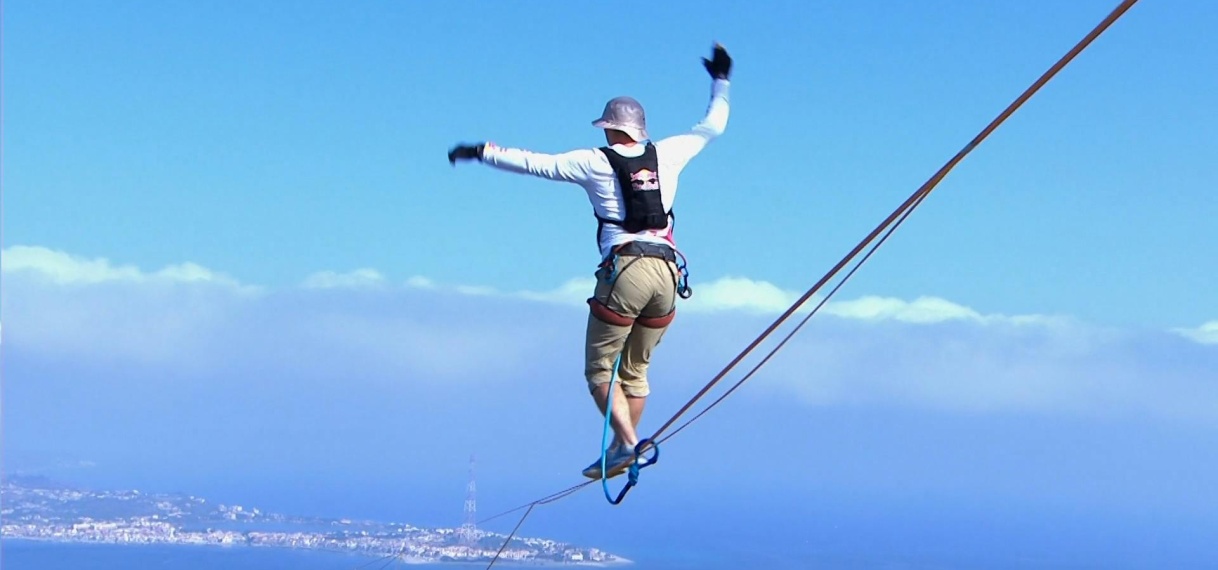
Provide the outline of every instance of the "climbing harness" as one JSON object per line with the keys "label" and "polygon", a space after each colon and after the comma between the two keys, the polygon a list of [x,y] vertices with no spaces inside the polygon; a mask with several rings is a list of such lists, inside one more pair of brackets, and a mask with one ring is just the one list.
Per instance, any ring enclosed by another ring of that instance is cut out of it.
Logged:
{"label": "climbing harness", "polygon": [[[794,303],[675,414],[652,436],[644,440],[654,447],[675,435],[725,399],[771,359],[804,325],[854,274],[926,198],[947,174],[1025,102],[1135,4],[1138,0],[1123,0],[1112,12],[1028,88],[921,186],[864,239],[859,243],[811,288]],[[731,370],[847,265],[855,264],[817,305],[772,349],[743,377],[702,410],[666,436],[660,437],[666,431]],[[480,522],[486,522],[523,509],[528,509],[505,542],[509,541],[535,506],[557,501],[578,491],[593,481],[589,480],[519,507],[497,514]],[[626,491],[637,483],[637,469],[617,499],[614,504],[620,503]],[[870,249],[855,262],[856,256],[870,245]],[[602,454],[602,482],[604,482],[605,460]],[[637,464],[639,455],[637,446],[633,463]],[[602,440],[603,449],[607,431]],[[606,486],[606,498],[610,497]]]}
{"label": "climbing harness", "polygon": [[[675,228],[675,210],[664,210],[659,182],[659,165],[656,146],[647,141],[643,154],[638,157],[625,157],[608,146],[599,148],[610,163],[622,192],[623,220],[615,220],[594,214],[598,221],[597,238],[599,244],[605,224],[617,225],[633,235],[646,230],[659,230],[668,227]],[[688,274],[686,258],[673,246],[672,252],[681,259],[668,259],[678,265],[674,281],[677,293],[681,298],[688,299],[693,294],[688,285]],[[616,252],[609,256],[613,261],[618,256]],[[629,246],[633,241],[616,247]],[[611,265],[610,279],[614,276]],[[609,258],[604,262],[612,263]]]}
{"label": "climbing harness", "polygon": [[[674,272],[670,266],[674,290],[679,297],[688,299],[693,293],[688,284],[688,274],[684,255],[670,245],[635,240],[616,246],[612,251],[598,266],[595,276],[610,286],[604,296],[606,300],[611,298],[619,276],[629,267],[644,257],[659,258],[671,263],[677,268]],[[640,316],[635,319],[616,313],[595,295],[587,300],[593,315],[605,322],[620,326],[630,326],[636,321],[643,326],[656,327],[666,326],[675,315],[675,300],[668,313],[661,316]],[[618,261],[623,254],[633,257],[622,267],[618,269]]]}

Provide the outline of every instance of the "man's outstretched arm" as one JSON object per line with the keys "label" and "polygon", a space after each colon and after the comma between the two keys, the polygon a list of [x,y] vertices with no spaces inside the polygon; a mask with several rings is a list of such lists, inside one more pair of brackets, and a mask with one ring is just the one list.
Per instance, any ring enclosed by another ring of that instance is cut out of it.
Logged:
{"label": "man's outstretched arm", "polygon": [[501,147],[492,143],[481,143],[474,145],[458,145],[449,151],[449,160],[452,165],[458,160],[477,160],[493,167],[513,172],[531,175],[551,180],[579,183],[590,177],[590,163],[595,158],[594,151],[590,149],[581,149],[559,154],[542,154],[521,149]]}
{"label": "man's outstretched arm", "polygon": [[657,145],[664,149],[662,155],[668,161],[682,167],[703,149],[706,145],[725,131],[729,115],[729,106],[730,77],[732,61],[723,46],[716,44],[713,51],[713,59],[703,58],[703,63],[712,80],[710,101],[704,116],[689,132],[669,137],[658,142]]}

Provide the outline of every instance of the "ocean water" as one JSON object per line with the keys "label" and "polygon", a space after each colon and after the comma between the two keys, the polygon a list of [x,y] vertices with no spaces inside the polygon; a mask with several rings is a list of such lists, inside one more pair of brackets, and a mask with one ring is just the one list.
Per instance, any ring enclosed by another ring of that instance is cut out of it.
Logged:
{"label": "ocean water", "polygon": [[[1218,569],[1218,521],[1210,512],[1191,515],[1117,512],[1097,509],[1052,509],[1041,506],[979,505],[967,509],[930,498],[918,501],[857,497],[783,502],[784,495],[768,496],[759,488],[747,499],[653,491],[650,487],[625,508],[606,508],[602,498],[590,493],[535,510],[521,529],[522,536],[551,538],[578,545],[600,548],[635,561],[630,570],[712,570],[829,568],[898,570],[945,569]],[[133,546],[72,544],[0,540],[0,567],[4,570],[132,570],[155,569],[192,570],[381,570],[410,567],[425,570],[486,567],[484,563],[414,565],[343,553],[271,548],[200,546]],[[518,520],[508,516],[483,529],[506,533]],[[292,513],[307,505],[284,504],[282,509]]]}
{"label": "ocean water", "polygon": [[[129,570],[161,568],[179,570],[215,570],[224,569],[245,570],[264,569],[333,570],[352,569],[373,560],[344,554],[297,550],[238,547],[196,546],[169,546],[69,544],[5,540],[0,545],[0,562],[4,569],[79,570]],[[366,568],[379,568],[378,564]]]}
{"label": "ocean water", "polygon": [[[444,570],[485,568],[487,564],[413,564],[342,553],[270,548],[199,546],[65,544],[23,541],[3,541],[0,545],[0,568],[7,570],[140,570],[161,569],[184,570],[385,570],[395,568],[409,568],[413,570]],[[670,550],[652,553],[624,568],[632,570],[737,570],[745,568],[871,568],[900,569],[965,568],[971,566],[928,562],[903,561],[883,556],[843,556],[826,553],[814,559],[803,555],[780,561],[772,559],[773,552],[758,552],[756,564],[734,556],[727,559],[697,551]],[[521,568],[508,562],[496,563],[495,568]]]}
{"label": "ocean water", "polygon": [[[619,568],[634,570],[741,570],[747,568],[807,568],[901,570],[988,569],[1140,569],[1144,568],[1205,569],[1218,568],[1218,557],[1206,556],[1129,557],[1128,545],[1111,544],[1082,555],[1055,555],[1042,552],[1017,552],[1001,548],[979,550],[964,544],[960,549],[944,544],[914,551],[898,549],[861,537],[858,546],[847,548],[829,548],[804,545],[769,546],[724,554],[721,550],[714,554],[696,549],[653,549],[644,553],[631,565]],[[8,570],[383,570],[398,568],[425,570],[486,568],[486,564],[413,564],[342,553],[272,548],[201,546],[169,546],[70,544],[7,540],[0,542],[0,568]],[[523,567],[505,562],[496,564],[496,568]]]}
{"label": "ocean water", "polygon": [[[0,568],[7,570],[141,570],[156,569],[189,570],[385,570],[395,568],[408,568],[412,570],[443,570],[486,568],[486,563],[405,564],[399,561],[342,553],[290,549],[210,546],[116,545],[56,543],[17,540],[0,540]],[[695,553],[677,554],[676,559],[664,557],[623,567],[633,570],[645,570],[697,568],[711,570],[739,568],[736,564],[717,564],[713,557],[699,556]],[[522,567],[506,562],[496,563],[495,568]]]}
{"label": "ocean water", "polygon": [[[425,570],[486,568],[486,564],[413,564],[342,553],[271,548],[196,546],[69,544],[6,540],[0,543],[0,568],[7,570],[138,570],[161,569],[184,570],[384,570],[395,568]],[[715,554],[690,549],[649,552],[630,565],[618,568],[634,570],[739,570],[745,568],[820,568],[933,569],[978,567],[959,561],[912,560],[907,557],[861,552],[851,555],[830,552],[812,553],[792,553],[790,558],[775,549],[767,548],[756,551],[756,557]],[[985,564],[985,568],[1016,568],[1033,566]],[[504,562],[495,564],[496,568],[522,567]]]}
{"label": "ocean water", "polygon": [[[383,568],[399,568],[408,566],[391,560],[379,561],[375,558],[340,553],[270,548],[199,546],[61,544],[40,542],[6,540],[0,543],[0,566],[6,570],[128,570],[164,569],[183,570],[376,570]],[[411,569],[430,570],[441,568],[472,568],[472,565],[408,565]]]}

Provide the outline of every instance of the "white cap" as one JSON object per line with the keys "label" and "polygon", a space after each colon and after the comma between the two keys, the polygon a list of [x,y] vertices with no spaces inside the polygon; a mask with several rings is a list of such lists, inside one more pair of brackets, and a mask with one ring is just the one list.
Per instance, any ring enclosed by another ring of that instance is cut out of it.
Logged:
{"label": "white cap", "polygon": [[625,96],[621,96],[608,101],[600,118],[592,122],[593,126],[605,129],[619,130],[625,133],[638,143],[649,138],[645,126],[645,115],[642,105],[635,99]]}

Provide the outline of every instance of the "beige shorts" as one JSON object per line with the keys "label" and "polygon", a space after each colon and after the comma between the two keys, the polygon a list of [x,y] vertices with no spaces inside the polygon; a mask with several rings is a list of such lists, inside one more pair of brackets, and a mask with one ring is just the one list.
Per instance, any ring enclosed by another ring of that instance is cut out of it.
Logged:
{"label": "beige shorts", "polygon": [[643,397],[649,394],[647,371],[652,354],[669,326],[663,319],[656,323],[655,318],[671,315],[675,309],[678,269],[676,264],[659,258],[623,255],[617,259],[617,274],[614,281],[608,281],[603,271],[599,272],[592,305],[597,301],[616,314],[601,318],[595,310],[589,314],[587,326],[585,375],[590,390],[611,381],[614,365],[620,352],[621,358],[618,374],[618,381],[628,396]]}

